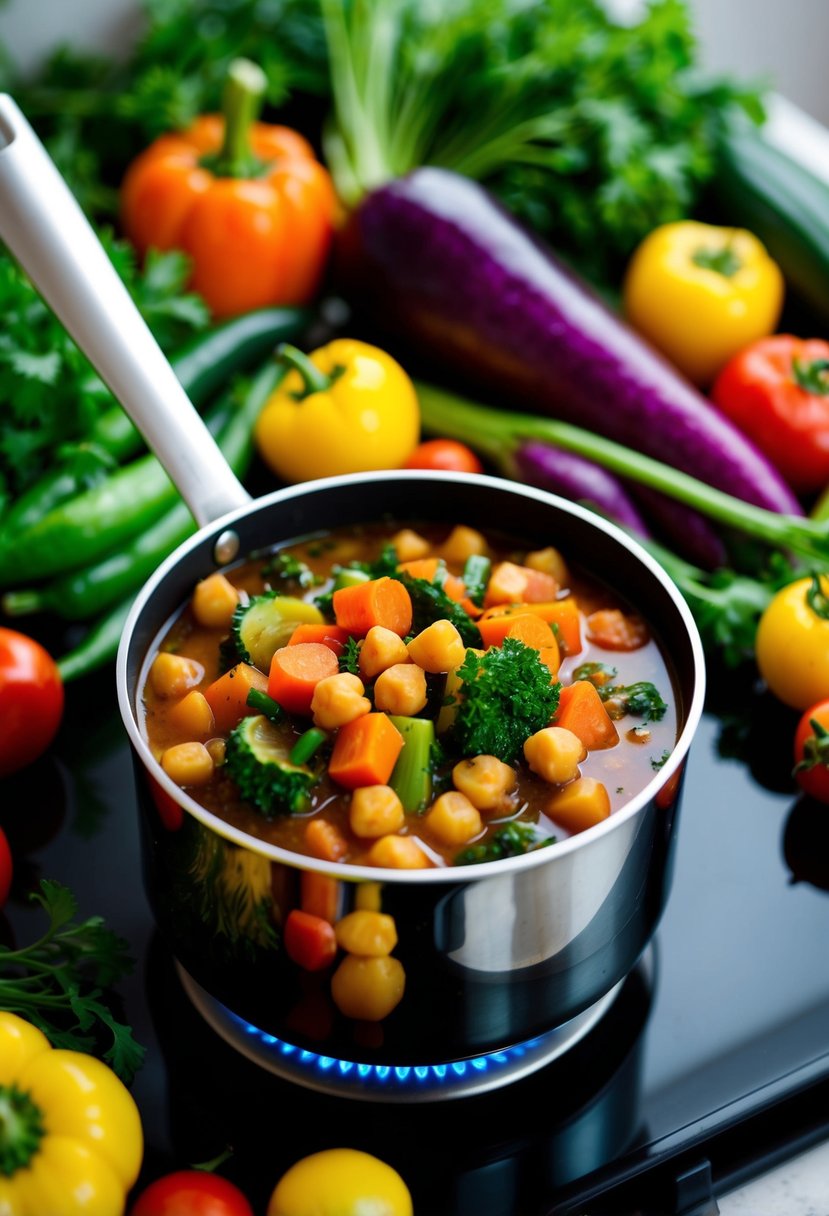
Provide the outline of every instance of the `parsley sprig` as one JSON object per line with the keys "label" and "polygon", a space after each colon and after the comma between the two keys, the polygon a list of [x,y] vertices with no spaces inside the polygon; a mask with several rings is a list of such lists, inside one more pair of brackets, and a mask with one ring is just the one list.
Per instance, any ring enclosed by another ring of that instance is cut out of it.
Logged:
{"label": "parsley sprig", "polygon": [[42,879],[39,892],[32,893],[32,900],[39,903],[50,920],[45,932],[36,942],[16,950],[0,945],[0,1008],[22,1015],[41,1030],[55,1047],[97,1054],[98,1036],[103,1032],[111,1035],[111,1042],[102,1056],[121,1079],[128,1084],[143,1061],[145,1049],[135,1041],[131,1028],[116,1019],[103,999],[105,990],[132,970],[133,960],[127,955],[127,944],[106,926],[99,915],[77,921],[78,903],[70,890],[57,882]]}

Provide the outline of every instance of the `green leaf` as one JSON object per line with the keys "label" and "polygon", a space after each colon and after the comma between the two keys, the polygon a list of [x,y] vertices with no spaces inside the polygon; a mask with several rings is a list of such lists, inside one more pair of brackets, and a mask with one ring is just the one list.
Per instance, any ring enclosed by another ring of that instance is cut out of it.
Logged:
{"label": "green leaf", "polygon": [[70,922],[76,914],[78,909],[77,900],[69,888],[55,881],[44,879],[40,882],[41,893],[32,893],[30,898],[34,901],[41,904],[49,917],[49,932],[53,934],[59,929]]}

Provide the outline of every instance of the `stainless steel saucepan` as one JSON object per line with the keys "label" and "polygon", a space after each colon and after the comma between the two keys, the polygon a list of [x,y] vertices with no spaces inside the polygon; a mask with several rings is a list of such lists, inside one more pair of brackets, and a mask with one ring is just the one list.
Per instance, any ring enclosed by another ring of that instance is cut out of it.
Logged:
{"label": "stainless steel saucepan", "polygon": [[[455,1061],[506,1048],[562,1025],[601,1001],[633,967],[654,932],[668,894],[682,772],[703,704],[704,668],[700,639],[685,603],[659,566],[623,532],[584,509],[545,493],[492,477],[394,471],[329,479],[283,489],[253,501],[230,471],[136,310],[73,198],[14,102],[0,97],[0,235],[145,435],[189,505],[201,530],[165,561],[139,595],[123,635],[117,666],[118,698],[134,754],[144,842],[144,876],[158,925],[183,969],[214,1000],[278,1039],[341,1059],[403,1066]],[[333,527],[388,518],[459,522],[521,536],[529,548],[553,543],[625,593],[650,623],[674,672],[680,731],[671,757],[636,798],[595,828],[524,856],[453,870],[384,870],[318,861],[264,843],[222,822],[171,782],[152,755],[141,725],[141,680],[153,645],[201,578],[245,553]],[[285,957],[279,927],[298,900],[301,873],[318,870],[340,880],[344,911],[365,881],[382,883],[382,906],[396,921],[407,989],[398,1009],[369,1032],[326,1005],[324,981],[316,986]]]}

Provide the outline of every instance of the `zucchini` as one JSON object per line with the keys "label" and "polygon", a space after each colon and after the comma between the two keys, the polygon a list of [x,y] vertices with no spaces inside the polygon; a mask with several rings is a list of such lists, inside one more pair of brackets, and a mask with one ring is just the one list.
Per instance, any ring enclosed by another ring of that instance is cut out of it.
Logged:
{"label": "zucchini", "polygon": [[712,184],[712,194],[720,213],[728,222],[745,227],[759,237],[782,270],[788,286],[822,319],[829,320],[829,185],[812,175],[806,168],[766,141],[757,130],[739,127],[730,129],[722,138],[717,172]]}
{"label": "zucchini", "polygon": [[282,596],[274,592],[267,592],[237,606],[232,619],[230,636],[222,645],[222,657],[228,668],[238,662],[248,663],[267,673],[274,653],[287,644],[296,627],[301,623],[322,624],[325,618],[315,605],[294,597]]}

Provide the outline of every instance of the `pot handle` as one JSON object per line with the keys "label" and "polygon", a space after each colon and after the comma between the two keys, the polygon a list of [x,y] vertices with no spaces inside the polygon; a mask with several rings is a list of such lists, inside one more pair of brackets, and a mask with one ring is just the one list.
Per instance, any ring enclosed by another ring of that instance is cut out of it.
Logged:
{"label": "pot handle", "polygon": [[33,283],[138,427],[180,491],[200,527],[231,511],[246,506],[250,501],[179,382],[82,211],[33,129],[11,97],[0,93],[0,235]]}

